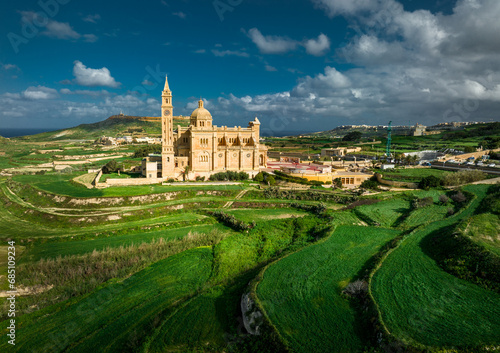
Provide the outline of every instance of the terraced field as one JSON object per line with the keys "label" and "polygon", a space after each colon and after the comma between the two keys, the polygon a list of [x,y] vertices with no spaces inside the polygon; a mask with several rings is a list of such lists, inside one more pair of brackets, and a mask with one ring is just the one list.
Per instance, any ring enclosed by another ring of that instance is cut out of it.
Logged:
{"label": "terraced field", "polygon": [[436,264],[435,260],[428,256],[427,249],[433,245],[432,238],[450,230],[457,222],[472,215],[485,195],[487,188],[480,186],[466,188],[478,196],[466,210],[445,220],[434,222],[411,235],[394,251],[389,255],[373,278],[371,291],[381,313],[381,317],[388,331],[398,339],[408,344],[423,347],[465,347],[498,344],[500,328],[500,294],[479,287],[471,283],[457,278],[447,273]]}
{"label": "terraced field", "polygon": [[[201,288],[210,276],[213,256],[210,248],[197,248],[171,257],[157,263],[121,282],[111,284],[88,295],[18,318],[18,336],[24,338],[17,343],[16,350],[26,352],[45,351],[60,352],[68,350],[72,352],[91,352],[106,351],[121,352],[132,351],[140,347],[152,328],[175,308],[176,304],[182,302]],[[6,340],[1,340],[0,350],[7,352],[8,346]],[[5,321],[1,327],[6,327]]]}
{"label": "terraced field", "polygon": [[409,201],[398,199],[395,199],[370,205],[361,206],[356,209],[356,211],[363,220],[367,219],[374,223],[381,225],[383,227],[391,227],[397,225],[398,222],[403,219],[410,210],[410,205]]}
{"label": "terraced field", "polygon": [[345,286],[354,279],[363,266],[378,250],[381,246],[399,234],[398,231],[380,228],[376,229],[359,226],[340,226],[327,240],[319,244],[313,245],[282,259],[269,267],[265,272],[262,280],[257,286],[257,295],[265,311],[283,338],[294,352],[311,352],[311,347],[314,347],[314,352],[359,352],[366,343],[354,310],[347,299],[340,294]]}
{"label": "terraced field", "polygon": [[432,205],[430,206],[414,210],[408,215],[400,225],[400,229],[409,229],[421,225],[425,223],[432,222],[444,219],[447,215],[450,205]]}
{"label": "terraced field", "polygon": [[[456,278],[440,269],[428,250],[433,238],[463,219],[469,219],[468,235],[484,246],[498,249],[495,236],[499,219],[490,214],[474,214],[479,198],[469,209],[447,218],[447,209],[458,205],[441,206],[436,202],[443,191],[413,192],[416,197],[433,197],[435,204],[422,209],[410,210],[411,195],[381,194],[383,201],[352,210],[338,211],[346,203],[333,198],[328,202],[326,211],[319,216],[293,207],[276,207],[296,202],[293,195],[285,200],[266,198],[263,192],[247,183],[241,186],[147,186],[90,190],[71,183],[69,175],[48,174],[44,176],[15,176],[24,187],[0,179],[0,223],[3,239],[15,238],[18,244],[20,284],[28,287],[29,295],[19,298],[18,336],[23,338],[14,351],[27,352],[45,349],[58,352],[179,352],[192,351],[277,352],[265,336],[242,337],[240,298],[251,281],[269,264],[255,293],[282,339],[296,352],[352,352],[373,348],[367,333],[371,329],[369,320],[360,319],[361,311],[342,292],[346,285],[363,275],[379,250],[403,231],[423,225],[387,257],[373,279],[372,292],[387,328],[399,340],[418,346],[433,347],[493,344],[500,341],[492,332],[500,332],[498,295]],[[257,222],[253,229],[238,232],[220,223],[206,211],[219,208],[247,223]],[[317,205],[319,201],[305,199],[298,202],[308,206]],[[487,187],[469,188],[483,197]],[[44,292],[37,293],[28,286],[41,286]],[[61,198],[40,191],[69,195]],[[71,199],[76,196],[95,197],[90,203],[87,198]],[[5,263],[0,260],[0,270],[5,271]],[[0,352],[7,347],[0,341]],[[30,270],[33,278],[24,274]]]}
{"label": "terraced field", "polygon": [[468,236],[475,242],[483,246],[493,253],[500,257],[500,220],[497,215],[490,213],[483,213],[481,214],[472,216],[467,222],[464,232],[466,236]]}

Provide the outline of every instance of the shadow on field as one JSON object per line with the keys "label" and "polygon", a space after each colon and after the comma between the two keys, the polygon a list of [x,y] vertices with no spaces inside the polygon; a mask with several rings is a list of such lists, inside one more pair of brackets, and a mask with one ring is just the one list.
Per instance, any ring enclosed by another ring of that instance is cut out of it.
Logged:
{"label": "shadow on field", "polygon": [[397,208],[399,209],[395,209],[394,211],[401,214],[391,226],[392,227],[397,227],[404,222],[407,217],[411,214],[411,208]]}

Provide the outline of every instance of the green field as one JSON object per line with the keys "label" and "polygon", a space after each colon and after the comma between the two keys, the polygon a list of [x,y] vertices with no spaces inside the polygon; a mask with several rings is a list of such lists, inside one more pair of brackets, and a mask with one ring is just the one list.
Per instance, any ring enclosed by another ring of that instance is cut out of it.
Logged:
{"label": "green field", "polygon": [[444,219],[447,215],[448,210],[450,209],[450,205],[434,205],[436,204],[430,206],[413,210],[405,220],[401,223],[400,228],[403,229],[408,229],[430,222],[432,222]]}
{"label": "green field", "polygon": [[253,221],[278,219],[296,217],[302,217],[308,214],[300,210],[296,210],[292,208],[279,208],[277,209],[237,209],[229,210],[227,213],[234,215],[238,219],[243,221],[249,223]]}
{"label": "green field", "polygon": [[460,347],[498,344],[500,328],[500,294],[479,287],[471,283],[457,278],[447,273],[436,264],[435,260],[429,257],[427,247],[432,247],[432,238],[438,236],[460,220],[473,214],[488,189],[484,185],[466,188],[478,196],[466,210],[445,220],[435,222],[411,235],[395,250],[389,255],[372,279],[371,291],[381,313],[381,317],[389,332],[395,337],[405,343],[423,347]]}
{"label": "green field", "polygon": [[293,352],[310,352],[313,346],[315,352],[359,352],[366,343],[362,333],[362,328],[355,311],[346,298],[341,295],[343,288],[354,279],[363,266],[378,250],[382,245],[398,235],[398,231],[380,228],[376,229],[358,226],[340,226],[327,240],[319,244],[313,245],[282,259],[269,267],[265,272],[262,280],[257,286],[257,295],[265,311]]}
{"label": "green field", "polygon": [[[6,240],[16,239],[17,285],[26,292],[16,299],[17,346],[8,345],[6,339],[0,341],[0,352],[130,352],[155,353],[172,352],[285,353],[285,344],[294,352],[382,352],[379,339],[399,351],[431,350],[484,351],[500,344],[500,295],[497,291],[495,254],[500,255],[498,195],[486,186],[465,187],[479,196],[467,207],[452,201],[442,205],[438,196],[455,192],[445,189],[386,191],[365,195],[347,189],[320,189],[296,190],[280,183],[273,188],[247,180],[239,185],[151,185],[89,189],[74,181],[74,177],[91,178],[85,168],[106,164],[106,160],[75,166],[61,173],[49,171],[38,175],[23,166],[51,162],[57,155],[76,156],[133,152],[138,146],[123,146],[109,152],[91,143],[97,136],[119,134],[159,134],[159,124],[123,119],[111,119],[95,124],[6,141],[0,138],[0,168],[17,167],[12,176],[0,176],[0,240],[0,289],[6,290]],[[274,146],[284,152],[315,151],[345,143],[329,137],[271,139]],[[247,335],[242,322],[241,297],[249,292],[265,315],[259,336]],[[416,138],[395,135],[398,151],[445,145],[441,134]],[[443,176],[446,172],[425,168],[381,171],[387,179],[417,181],[428,175]],[[341,291],[362,279],[370,291],[351,297]],[[432,197],[434,204],[417,209],[414,198]],[[127,167],[138,165],[140,159],[127,156],[116,160]],[[476,146],[482,135],[450,143]],[[2,301],[0,320],[7,319],[7,301]],[[5,339],[7,320],[0,323],[0,332]],[[216,209],[235,218],[211,215]],[[367,144],[363,153],[374,153]],[[462,248],[461,239],[472,246]],[[116,173],[101,178],[117,178]]]}
{"label": "green field", "polygon": [[[16,351],[33,352],[40,350],[59,352],[67,351],[80,352],[114,351],[119,352],[134,351],[142,345],[152,329],[181,303],[203,286],[210,276],[212,263],[212,252],[210,248],[200,248],[187,251],[158,262],[142,271],[121,282],[111,284],[88,295],[65,302],[17,319],[17,335],[23,338],[17,342]],[[8,344],[6,340],[1,340],[0,345],[1,351],[7,351]],[[7,322],[1,322],[3,336],[6,332]]]}
{"label": "green field", "polygon": [[58,173],[49,173],[44,175],[20,175],[13,177],[13,181],[29,184],[41,190],[52,193],[74,197],[107,197],[134,196],[186,190],[240,190],[243,188],[238,185],[222,185],[218,186],[188,185],[185,186],[181,185],[163,186],[159,184],[135,186],[123,186],[111,187],[103,189],[89,189],[82,185],[70,181],[81,173],[66,174]]}
{"label": "green field", "polygon": [[[100,251],[111,248],[122,246],[138,245],[142,243],[149,243],[161,239],[168,240],[181,239],[190,233],[207,233],[214,229],[220,229],[225,232],[229,230],[221,224],[215,225],[202,225],[154,231],[147,232],[143,231],[139,232],[132,232],[122,235],[111,236],[89,240],[50,242],[44,243],[36,246],[27,251],[23,258],[23,261],[37,261],[41,259],[54,258],[61,256],[81,255],[95,250]],[[193,219],[198,219],[194,216]]]}
{"label": "green field", "polygon": [[402,199],[394,199],[389,201],[381,202],[370,205],[361,206],[356,209],[356,213],[364,220],[365,219],[371,220],[372,225],[374,223],[381,225],[383,227],[390,227],[394,226],[406,216],[410,211],[410,202]]}
{"label": "green field", "polygon": [[442,177],[450,172],[440,170],[436,169],[426,168],[406,168],[408,169],[396,168],[398,169],[381,170],[377,170],[377,172],[381,173],[386,180],[402,181],[411,182],[417,182],[421,179],[425,177],[430,176]]}
{"label": "green field", "polygon": [[497,215],[490,213],[483,213],[481,214],[472,216],[470,219],[466,220],[464,235],[468,236],[475,242],[483,246],[500,257],[500,220]]}

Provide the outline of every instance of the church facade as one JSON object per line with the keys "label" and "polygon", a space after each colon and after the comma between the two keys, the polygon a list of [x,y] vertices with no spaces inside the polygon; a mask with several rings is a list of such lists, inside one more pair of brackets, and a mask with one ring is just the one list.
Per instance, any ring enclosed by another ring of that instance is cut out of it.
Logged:
{"label": "church facade", "polygon": [[267,165],[267,147],[259,143],[260,135],[260,121],[256,118],[248,123],[248,127],[231,127],[214,125],[211,113],[205,108],[202,99],[198,103],[198,108],[194,110],[190,117],[190,123],[188,127],[177,126],[174,132],[172,94],[167,77],[162,95],[161,117],[162,145],[161,162],[159,157],[149,157],[143,160],[143,174],[149,178],[160,178],[164,180],[172,179],[179,180],[192,180],[199,176],[208,178],[211,174],[228,171],[244,171],[252,177]]}

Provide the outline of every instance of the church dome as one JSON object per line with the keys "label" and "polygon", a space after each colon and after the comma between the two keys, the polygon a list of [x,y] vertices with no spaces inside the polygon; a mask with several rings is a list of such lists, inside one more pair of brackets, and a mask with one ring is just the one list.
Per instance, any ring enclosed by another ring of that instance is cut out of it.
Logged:
{"label": "church dome", "polygon": [[199,107],[196,109],[195,109],[191,115],[191,119],[212,119],[212,115],[211,114],[208,110],[204,108],[203,104],[203,100],[200,99],[199,103]]}

